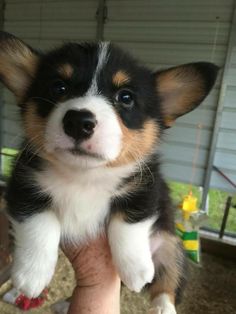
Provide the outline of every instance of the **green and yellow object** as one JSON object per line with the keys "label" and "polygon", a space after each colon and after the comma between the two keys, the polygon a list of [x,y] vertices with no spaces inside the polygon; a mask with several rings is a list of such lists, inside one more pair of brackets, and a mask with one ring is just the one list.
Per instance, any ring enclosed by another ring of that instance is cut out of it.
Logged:
{"label": "green and yellow object", "polygon": [[184,196],[183,201],[180,208],[181,212],[180,218],[176,221],[176,232],[183,242],[183,245],[189,258],[196,263],[200,263],[200,249],[199,230],[198,226],[192,224],[191,217],[196,214],[198,214],[199,210],[197,206],[197,198],[190,192],[188,195]]}
{"label": "green and yellow object", "polygon": [[18,153],[19,152],[15,149],[11,148],[2,148],[1,151],[2,155],[1,164],[1,171],[3,176],[5,177],[9,177],[11,173],[12,169],[13,162],[15,158]]}
{"label": "green and yellow object", "polygon": [[187,255],[190,259],[196,263],[199,263],[200,261],[200,252],[199,237],[199,233],[197,230],[193,231],[186,231],[186,230],[183,224],[179,223],[176,223],[176,232],[177,234],[181,239],[183,243],[183,245]]}

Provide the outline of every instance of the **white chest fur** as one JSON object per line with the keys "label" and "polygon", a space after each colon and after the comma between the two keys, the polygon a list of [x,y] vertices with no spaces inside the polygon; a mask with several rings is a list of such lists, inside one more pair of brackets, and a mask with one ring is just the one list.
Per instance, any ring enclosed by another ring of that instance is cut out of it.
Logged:
{"label": "white chest fur", "polygon": [[53,168],[49,168],[43,172],[37,175],[37,179],[43,191],[49,194],[53,201],[52,210],[56,213],[61,225],[62,239],[72,241],[77,243],[82,241],[83,242],[103,231],[106,219],[109,215],[111,198],[119,193],[118,186],[123,178],[131,174],[134,169],[134,165],[130,165],[117,168],[100,168],[85,170],[72,170],[64,169],[59,171]]}

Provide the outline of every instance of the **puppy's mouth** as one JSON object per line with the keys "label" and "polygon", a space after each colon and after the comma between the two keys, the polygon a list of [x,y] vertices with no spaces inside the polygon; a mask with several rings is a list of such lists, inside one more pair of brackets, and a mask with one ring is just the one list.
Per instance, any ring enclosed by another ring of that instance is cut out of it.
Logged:
{"label": "puppy's mouth", "polygon": [[78,146],[76,146],[67,150],[68,152],[75,156],[76,156],[80,157],[79,156],[95,158],[97,159],[104,160],[104,157],[101,155],[93,152],[89,152],[82,148]]}

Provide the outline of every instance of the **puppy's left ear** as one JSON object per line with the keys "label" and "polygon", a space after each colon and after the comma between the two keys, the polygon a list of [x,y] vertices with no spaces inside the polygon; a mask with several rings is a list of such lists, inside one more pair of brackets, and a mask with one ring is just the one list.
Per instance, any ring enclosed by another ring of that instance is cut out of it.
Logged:
{"label": "puppy's left ear", "polygon": [[22,41],[14,36],[8,33],[4,32],[0,32],[0,79],[6,87],[14,93],[17,98],[21,98],[24,94],[32,81],[36,71],[39,60],[39,56],[32,48],[27,45]]}
{"label": "puppy's left ear", "polygon": [[171,127],[177,118],[193,110],[201,103],[211,90],[215,82],[219,68],[214,64],[206,62],[200,62],[196,63],[192,63],[179,66],[155,73],[157,90],[159,96],[161,101],[161,105],[164,118],[164,125],[167,127]]}

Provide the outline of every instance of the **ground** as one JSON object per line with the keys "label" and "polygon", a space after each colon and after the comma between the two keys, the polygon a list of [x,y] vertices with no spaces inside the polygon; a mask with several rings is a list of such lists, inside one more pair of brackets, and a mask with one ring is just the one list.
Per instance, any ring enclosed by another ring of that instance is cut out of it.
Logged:
{"label": "ground", "polygon": [[[178,308],[178,314],[231,314],[236,313],[236,263],[205,254],[203,254],[202,263],[202,267],[190,265],[189,282],[182,304]],[[42,308],[28,312],[31,314],[53,314],[49,306],[60,299],[70,296],[72,291],[74,282],[72,270],[67,260],[61,252],[55,276],[51,285],[48,300]],[[149,304],[148,295],[131,293],[125,287],[122,291],[121,302],[121,314],[145,314]],[[23,313],[14,307],[5,303],[0,300],[0,314],[18,314]],[[11,287],[11,283],[7,282],[0,290],[0,296]]]}

